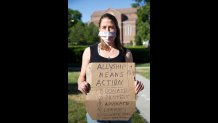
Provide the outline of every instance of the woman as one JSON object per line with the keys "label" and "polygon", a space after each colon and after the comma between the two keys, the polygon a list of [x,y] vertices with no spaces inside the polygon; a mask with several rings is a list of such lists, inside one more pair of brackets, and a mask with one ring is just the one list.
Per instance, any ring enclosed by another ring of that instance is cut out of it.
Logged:
{"label": "woman", "polygon": [[[86,81],[86,69],[88,64],[92,62],[133,62],[132,54],[131,51],[123,47],[120,42],[120,30],[118,26],[118,23],[116,19],[113,15],[107,13],[103,15],[102,15],[99,22],[99,30],[100,42],[85,49],[84,54],[83,52],[82,63],[81,72],[78,81],[78,90],[80,90],[83,94],[87,94],[89,89],[88,84]],[[100,121],[92,120],[88,114],[87,115],[87,122],[90,123],[109,123],[107,122],[114,123],[131,123],[131,119],[128,121]],[[139,81],[136,81],[135,86],[135,93],[137,94],[142,90],[144,89],[144,85]]]}

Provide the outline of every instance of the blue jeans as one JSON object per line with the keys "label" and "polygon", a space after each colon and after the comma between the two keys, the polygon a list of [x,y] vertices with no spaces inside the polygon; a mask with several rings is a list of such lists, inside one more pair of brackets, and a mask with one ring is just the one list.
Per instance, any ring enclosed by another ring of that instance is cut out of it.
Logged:
{"label": "blue jeans", "polygon": [[131,118],[127,121],[108,121],[96,120],[92,120],[89,114],[87,113],[86,112],[87,123],[131,123]]}

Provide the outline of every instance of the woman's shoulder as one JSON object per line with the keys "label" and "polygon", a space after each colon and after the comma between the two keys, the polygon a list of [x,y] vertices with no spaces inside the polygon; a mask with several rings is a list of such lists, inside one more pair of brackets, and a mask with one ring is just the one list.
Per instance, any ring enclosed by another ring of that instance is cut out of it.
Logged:
{"label": "woman's shoulder", "polygon": [[133,59],[131,51],[127,48],[125,47],[123,47],[123,48],[125,52],[125,61],[128,62],[133,62]]}
{"label": "woman's shoulder", "polygon": [[90,47],[86,47],[84,51],[84,53],[90,53]]}

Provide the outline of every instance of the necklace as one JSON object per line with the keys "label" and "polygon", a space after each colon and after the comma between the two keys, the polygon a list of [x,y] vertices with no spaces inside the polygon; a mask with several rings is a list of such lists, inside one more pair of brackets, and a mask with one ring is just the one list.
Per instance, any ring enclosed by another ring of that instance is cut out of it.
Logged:
{"label": "necklace", "polygon": [[111,48],[107,56],[108,59],[111,59],[110,56],[111,53],[113,53],[113,48]]}

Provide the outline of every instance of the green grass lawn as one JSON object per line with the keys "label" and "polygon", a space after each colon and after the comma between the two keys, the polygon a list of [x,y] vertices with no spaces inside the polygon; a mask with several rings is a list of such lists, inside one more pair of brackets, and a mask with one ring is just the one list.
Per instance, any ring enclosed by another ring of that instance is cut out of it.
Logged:
{"label": "green grass lawn", "polygon": [[70,84],[74,83],[78,83],[77,82],[80,72],[68,72],[68,83],[72,83]]}
{"label": "green grass lawn", "polygon": [[140,74],[141,75],[150,80],[150,63],[145,63],[143,64],[136,64],[136,73]]}
{"label": "green grass lawn", "polygon": [[86,113],[83,99],[81,99],[82,95],[80,94],[76,95],[72,95],[68,96],[68,123],[86,123],[86,119],[85,115]]}
{"label": "green grass lawn", "polygon": [[[85,117],[86,113],[85,106],[84,102],[85,98],[82,94],[77,94],[79,95],[68,95],[68,123],[87,123],[86,120],[86,115]],[[132,119],[132,123],[145,123],[144,119],[140,116],[138,111],[137,111],[133,114]]]}
{"label": "green grass lawn", "polygon": [[150,80],[150,68],[139,68],[141,69],[136,69],[136,73],[140,74],[141,75]]}
{"label": "green grass lawn", "polygon": [[136,64],[136,67],[150,67],[150,63],[139,63],[141,64]]}
{"label": "green grass lawn", "polygon": [[[84,96],[81,94],[68,94],[68,123],[87,123],[86,120],[85,113],[86,115],[84,100]],[[68,72],[68,83],[71,84],[77,83],[77,82],[80,72]],[[136,69],[136,73],[138,73],[144,76],[149,79],[150,79],[150,67],[148,67],[144,68]],[[133,115],[132,119],[132,123],[145,123],[144,119],[138,114],[140,113],[136,111]],[[150,64],[138,64],[137,67],[139,66],[141,67],[146,66],[150,66]]]}

